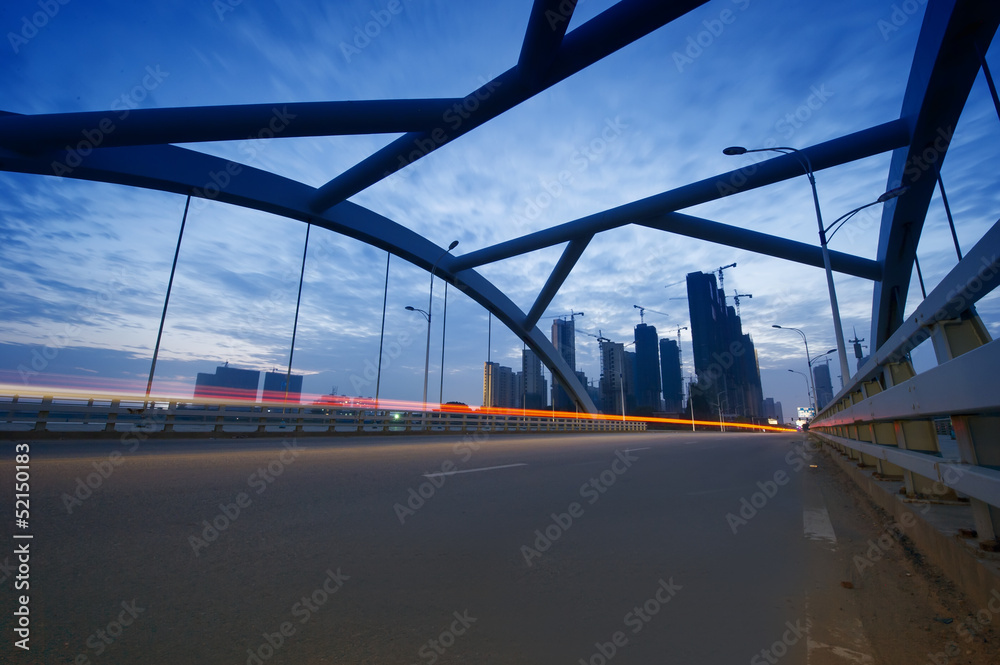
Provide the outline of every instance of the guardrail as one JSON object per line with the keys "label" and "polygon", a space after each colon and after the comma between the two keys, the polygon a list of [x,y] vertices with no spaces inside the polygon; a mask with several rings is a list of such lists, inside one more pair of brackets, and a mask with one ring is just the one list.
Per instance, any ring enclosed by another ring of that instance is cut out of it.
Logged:
{"label": "guardrail", "polygon": [[464,412],[419,411],[384,408],[237,402],[206,403],[159,399],[145,401],[132,397],[86,398],[54,394],[40,396],[0,395],[0,432],[219,432],[237,433],[264,432],[326,432],[330,433],[464,431],[518,432],[604,432],[645,431],[646,422],[591,418],[586,415],[548,417],[536,413],[517,414],[474,411]]}
{"label": "guardrail", "polygon": [[[860,369],[850,384],[819,412],[810,425],[810,432],[863,465],[876,467],[876,478],[905,481],[905,491],[910,498],[970,502],[980,543],[984,549],[996,549],[1000,523],[1000,340],[993,341],[975,310],[975,304],[1000,284],[1000,222],[995,224]],[[932,343],[938,365],[919,374],[914,371],[909,352],[925,341]],[[934,421],[950,417],[958,450],[942,452]]]}

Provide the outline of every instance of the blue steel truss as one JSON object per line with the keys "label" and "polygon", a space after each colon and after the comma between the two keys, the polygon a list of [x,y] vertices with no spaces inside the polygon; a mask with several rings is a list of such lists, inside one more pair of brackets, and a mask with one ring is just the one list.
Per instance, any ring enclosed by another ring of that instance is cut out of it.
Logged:
{"label": "blue steel truss", "polygon": [[[567,0],[535,0],[517,64],[463,98],[354,101],[284,104],[297,118],[282,136],[317,136],[401,132],[405,134],[318,188],[241,164],[239,177],[206,194],[205,173],[225,174],[233,162],[169,144],[240,139],[270,122],[275,104],[134,110],[97,149],[66,174],[53,167],[72,157],[62,147],[108,115],[103,112],[0,116],[0,166],[2,170],[107,182],[208,198],[307,222],[376,246],[429,271],[444,249],[418,234],[347,199],[539,93],[703,4],[705,0],[624,0],[566,34],[575,3]],[[803,149],[816,171],[892,151],[887,186],[910,185],[910,193],[885,204],[876,261],[831,251],[832,269],[875,282],[871,338],[876,349],[901,326],[916,249],[935,183],[948,148],[947,128],[954,129],[981,64],[976,50],[986,51],[1000,22],[1000,4],[992,0],[929,0],[899,119]],[[489,310],[534,350],[584,411],[596,412],[593,402],[568,365],[536,324],[596,234],[632,223],[815,266],[824,265],[819,247],[679,213],[692,206],[803,175],[797,157],[787,154],[761,163],[751,176],[736,170],[457,257],[445,255],[435,272]],[[479,266],[568,241],[568,245],[527,314],[474,269]],[[444,132],[445,110],[464,102],[477,109],[458,129]],[[936,158],[913,178],[912,167],[930,147]],[[567,18],[552,28],[546,15],[554,12]]]}

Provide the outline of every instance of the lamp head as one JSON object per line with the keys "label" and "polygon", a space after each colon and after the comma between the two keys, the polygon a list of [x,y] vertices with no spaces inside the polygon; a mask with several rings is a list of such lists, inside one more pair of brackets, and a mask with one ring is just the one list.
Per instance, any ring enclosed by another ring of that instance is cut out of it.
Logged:
{"label": "lamp head", "polygon": [[731,146],[723,149],[723,154],[730,156],[742,155],[748,152],[746,148],[741,146]]}
{"label": "lamp head", "polygon": [[776,324],[772,324],[773,329],[774,328],[780,329],[783,327],[781,326]]}
{"label": "lamp head", "polygon": [[889,190],[877,198],[877,202],[882,203],[900,196],[906,193],[910,187],[907,186],[901,186]]}
{"label": "lamp head", "polygon": [[415,311],[415,308],[411,306],[407,306],[406,305],[405,310],[410,311]]}
{"label": "lamp head", "polygon": [[459,240],[455,240],[449,245],[448,250],[449,251],[453,250],[459,243]]}

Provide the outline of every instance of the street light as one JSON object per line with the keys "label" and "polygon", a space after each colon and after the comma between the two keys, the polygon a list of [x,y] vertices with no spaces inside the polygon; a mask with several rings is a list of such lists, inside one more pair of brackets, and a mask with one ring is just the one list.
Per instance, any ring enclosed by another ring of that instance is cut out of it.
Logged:
{"label": "street light", "polygon": [[815,413],[815,400],[814,396],[810,396],[810,384],[808,379],[804,373],[795,370],[789,369],[787,371],[798,374],[802,376],[806,382],[807,394],[807,402],[811,400],[813,401],[814,409],[814,415]]}
{"label": "street light", "polygon": [[829,354],[838,351],[834,348],[822,354],[820,354],[814,357],[809,361],[810,369],[815,362],[819,359]]}
{"label": "street light", "polygon": [[[434,272],[439,262],[444,256],[450,252],[459,244],[459,240],[454,240],[448,247],[433,263],[430,272],[429,302],[427,312],[424,312],[428,323],[428,327],[425,356],[425,372],[423,390],[423,410],[427,412],[427,396],[429,365],[429,357],[431,326],[431,316],[433,296]],[[413,309],[408,306],[407,309]],[[414,310],[419,311],[423,312],[423,310]]]}
{"label": "street light", "polygon": [[[811,373],[811,363],[809,350],[808,348],[808,344],[805,333],[801,330],[796,328],[784,327],[773,323],[772,328],[791,330],[796,332],[801,336],[804,341],[807,361],[807,367],[810,368],[810,375]],[[813,400],[813,409],[818,412],[816,403]],[[815,390],[813,385],[813,397],[815,394]]]}
{"label": "street light", "polygon": [[818,226],[822,253],[827,279],[839,358],[842,372],[845,382],[851,376],[848,364],[839,308],[836,296],[831,265],[815,180],[811,163],[807,155],[799,149],[787,147],[780,147],[757,149],[749,149],[738,146],[731,146],[722,150],[725,155],[740,155],[752,152],[776,152],[794,155],[804,169],[811,186]]}

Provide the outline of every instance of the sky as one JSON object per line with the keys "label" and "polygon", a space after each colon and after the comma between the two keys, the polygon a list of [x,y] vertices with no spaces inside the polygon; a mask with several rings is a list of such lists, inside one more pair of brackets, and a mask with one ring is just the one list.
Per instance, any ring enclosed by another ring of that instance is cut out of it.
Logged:
{"label": "sky", "polygon": [[[456,256],[753,163],[755,157],[722,155],[728,145],[807,147],[899,117],[924,5],[885,1],[713,0],[351,198],[444,247],[457,239]],[[410,0],[127,2],[11,1],[0,8],[3,111],[24,114],[209,105],[462,96],[516,64],[532,0],[458,4]],[[179,195],[70,179],[0,172],[0,393],[70,386],[112,392],[144,392],[185,202]],[[783,403],[786,418],[807,401],[804,381],[805,353],[799,336],[771,324],[802,328],[814,356],[836,346],[823,270],[631,225],[595,237],[538,325],[547,332],[554,316],[580,311],[576,329],[628,343],[642,307],[662,338],[689,324],[683,277],[736,262],[725,274],[726,293],[753,294],[740,302],[743,325],[755,341],[765,394]],[[217,365],[286,371],[306,228],[302,223],[211,201],[194,200],[189,211],[156,368],[153,394],[190,396],[197,372],[212,372]],[[387,253],[316,227],[310,234],[292,371],[304,374],[304,393],[374,396]],[[520,367],[521,341],[458,290],[449,288],[445,318],[443,281],[434,287],[428,399],[481,404],[484,360]],[[942,173],[963,250],[972,246],[992,224],[1000,197],[992,177],[1000,168],[996,147],[1000,126],[983,75],[979,75],[956,132]],[[427,308],[429,273],[393,256],[389,261],[381,397],[419,402],[422,396],[427,327],[423,316],[404,307]],[[251,135],[244,140],[184,146],[273,172],[318,187],[397,137],[386,135],[260,140]],[[681,212],[818,245],[809,185],[802,177]],[[888,153],[817,173],[823,216],[831,220],[885,192]],[[564,248],[557,246],[481,267],[480,271],[526,312]],[[917,253],[929,291],[955,265],[956,258],[941,200],[935,195]],[[846,338],[870,336],[872,283],[837,274],[836,284]],[[875,259],[880,208],[856,216],[831,242],[832,249]],[[597,339],[577,333],[577,366],[595,381],[600,377]],[[614,4],[610,0],[583,0],[571,20],[570,31]],[[998,298],[987,297],[978,308],[992,334],[1000,332]],[[690,330],[680,332],[685,375],[692,372]],[[919,369],[933,362],[927,347],[913,352]],[[915,278],[906,313],[920,302]],[[440,350],[445,332],[443,391]],[[1000,72],[994,48],[986,58]]]}

